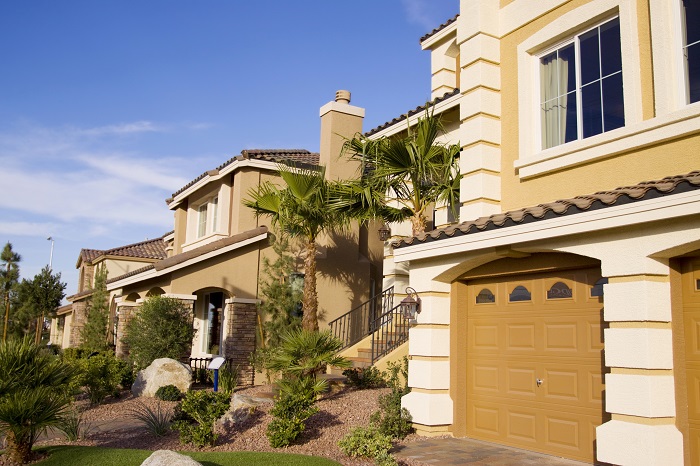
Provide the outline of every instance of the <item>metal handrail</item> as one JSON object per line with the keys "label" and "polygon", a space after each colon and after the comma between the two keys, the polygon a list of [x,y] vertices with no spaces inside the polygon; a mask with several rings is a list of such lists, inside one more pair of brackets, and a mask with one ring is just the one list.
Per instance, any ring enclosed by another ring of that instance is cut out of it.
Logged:
{"label": "metal handrail", "polygon": [[372,365],[379,359],[407,341],[409,334],[410,320],[406,318],[400,310],[401,303],[376,318],[372,324],[374,330],[372,334],[371,348],[372,360]]}
{"label": "metal handrail", "polygon": [[394,288],[392,286],[383,291],[380,295],[376,295],[365,302],[329,323],[332,334],[343,342],[343,349],[353,345],[361,340],[373,332],[375,322],[378,314],[383,315],[393,307]]}

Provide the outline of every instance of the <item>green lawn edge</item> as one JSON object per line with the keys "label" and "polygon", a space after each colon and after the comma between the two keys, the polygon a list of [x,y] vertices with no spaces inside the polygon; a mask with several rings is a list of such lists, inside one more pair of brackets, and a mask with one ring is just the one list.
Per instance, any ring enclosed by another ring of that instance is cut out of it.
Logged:
{"label": "green lawn edge", "polygon": [[[113,466],[138,466],[154,452],[149,450],[124,449],[82,446],[64,446],[37,447],[36,451],[49,453],[49,457],[35,464],[42,466],[72,466],[76,465]],[[191,457],[204,466],[239,466],[250,465],[255,466],[278,465],[301,466],[337,466],[341,464],[329,459],[305,455],[267,452],[249,452],[245,451],[233,452],[213,452],[179,451],[177,452]]]}

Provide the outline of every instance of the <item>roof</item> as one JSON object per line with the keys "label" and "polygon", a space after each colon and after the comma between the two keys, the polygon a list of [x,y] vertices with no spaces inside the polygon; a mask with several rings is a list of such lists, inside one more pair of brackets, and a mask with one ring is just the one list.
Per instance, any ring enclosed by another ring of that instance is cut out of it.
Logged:
{"label": "roof", "polygon": [[162,239],[169,234],[165,233],[162,237],[131,244],[107,250],[85,249],[81,249],[79,260],[89,263],[102,256],[119,256],[132,258],[151,259],[161,260],[167,257],[166,248],[166,244]]}
{"label": "roof", "polygon": [[368,131],[364,135],[368,137],[376,133],[401,122],[408,118],[425,111],[427,107],[435,106],[437,104],[448,99],[449,98],[459,94],[461,89],[455,88],[452,92],[446,92],[443,96],[435,98],[431,101],[408,112]]}
{"label": "roof", "polygon": [[235,156],[225,162],[216,168],[203,173],[199,176],[171,195],[172,199],[208,175],[216,175],[220,171],[232,163],[236,161],[256,159],[278,163],[285,163],[299,165],[318,166],[320,158],[319,153],[312,153],[304,149],[252,149],[248,150],[242,150],[240,155]]}
{"label": "roof", "polygon": [[448,26],[456,21],[460,14],[456,14],[455,16],[449,19],[444,23],[440,25],[436,28],[431,31],[420,38],[419,42],[421,43],[428,39],[439,32],[444,29]]}
{"label": "roof", "polygon": [[392,243],[395,248],[405,247],[479,232],[508,227],[600,209],[667,196],[700,189],[700,169],[687,174],[667,177],[660,180],[642,182],[635,185],[617,188],[610,191],[603,191],[588,195],[584,195],[497,214],[468,221],[435,230],[418,236],[402,238]]}

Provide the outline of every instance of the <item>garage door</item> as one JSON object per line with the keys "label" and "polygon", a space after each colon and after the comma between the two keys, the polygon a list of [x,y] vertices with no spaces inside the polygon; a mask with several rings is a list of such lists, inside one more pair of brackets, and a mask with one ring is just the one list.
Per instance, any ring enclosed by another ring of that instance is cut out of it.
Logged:
{"label": "garage door", "polygon": [[686,363],[689,433],[688,438],[692,460],[691,464],[700,464],[700,259],[686,259],[682,264],[682,285],[686,354]]}
{"label": "garage door", "polygon": [[467,402],[467,434],[471,437],[569,458],[593,462],[595,453],[595,428],[604,422],[602,352],[603,348],[602,283],[598,269],[526,275],[476,280],[468,283]]}

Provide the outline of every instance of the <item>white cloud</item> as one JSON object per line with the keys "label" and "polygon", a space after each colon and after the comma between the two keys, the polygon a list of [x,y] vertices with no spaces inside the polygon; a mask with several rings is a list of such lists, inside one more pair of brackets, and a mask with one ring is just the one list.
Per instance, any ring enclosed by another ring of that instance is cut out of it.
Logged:
{"label": "white cloud", "polygon": [[429,14],[431,1],[425,0],[402,0],[402,4],[409,22],[420,25],[427,30],[432,30],[437,25],[435,22],[433,17]]}
{"label": "white cloud", "polygon": [[48,235],[53,234],[61,228],[55,223],[30,222],[21,221],[17,222],[0,222],[0,234],[5,235],[17,235],[29,237],[31,236],[38,237],[45,237]]}
{"label": "white cloud", "polygon": [[77,130],[78,135],[79,134],[94,136],[113,135],[123,135],[150,132],[163,132],[167,131],[167,128],[163,126],[159,126],[149,121],[137,121],[137,122],[108,125],[106,126]]}

